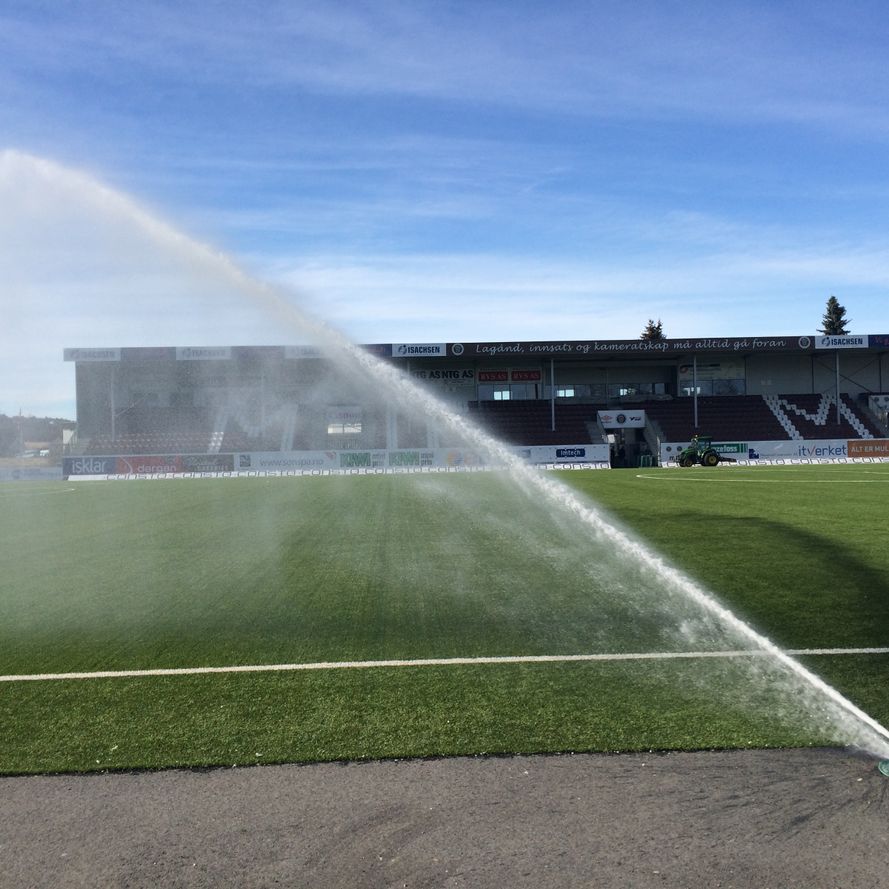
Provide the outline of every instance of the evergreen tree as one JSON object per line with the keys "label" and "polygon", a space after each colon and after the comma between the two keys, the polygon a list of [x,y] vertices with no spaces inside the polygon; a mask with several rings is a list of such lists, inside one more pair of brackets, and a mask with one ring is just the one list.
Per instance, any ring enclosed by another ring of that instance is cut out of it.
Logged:
{"label": "evergreen tree", "polygon": [[665,338],[662,325],[662,321],[660,319],[655,323],[653,319],[649,319],[640,337],[640,340],[654,342],[661,341]]}
{"label": "evergreen tree", "polygon": [[825,313],[822,320],[821,332],[828,335],[847,335],[849,332],[846,325],[852,322],[845,318],[846,311],[845,307],[840,304],[835,296],[831,295],[827,301]]}

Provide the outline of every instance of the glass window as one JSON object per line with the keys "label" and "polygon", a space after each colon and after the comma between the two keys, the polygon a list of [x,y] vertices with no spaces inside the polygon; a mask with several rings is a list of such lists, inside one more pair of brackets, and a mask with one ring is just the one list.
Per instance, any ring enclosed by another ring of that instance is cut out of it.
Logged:
{"label": "glass window", "polygon": [[532,383],[520,383],[510,385],[510,397],[514,400],[527,400],[536,398],[536,384]]}
{"label": "glass window", "polygon": [[362,422],[348,421],[350,422],[329,422],[327,430],[329,435],[342,434],[360,434],[362,431]]}
{"label": "glass window", "polygon": [[[555,389],[555,394],[557,398],[580,398],[589,397],[593,392],[593,387],[587,384],[567,383],[557,383]],[[552,386],[546,385],[541,388],[541,397],[548,400],[552,397]]]}
{"label": "glass window", "polygon": [[497,401],[506,400],[510,400],[511,396],[511,391],[509,386],[493,386],[493,400]]}

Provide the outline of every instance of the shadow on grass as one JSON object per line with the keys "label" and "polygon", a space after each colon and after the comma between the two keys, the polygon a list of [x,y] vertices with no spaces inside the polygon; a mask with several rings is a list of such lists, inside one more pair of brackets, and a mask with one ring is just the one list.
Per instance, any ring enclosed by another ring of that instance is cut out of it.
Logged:
{"label": "shadow on grass", "polygon": [[640,511],[625,512],[622,518],[642,532],[654,545],[712,590],[719,598],[782,645],[790,647],[873,647],[889,645],[889,572],[849,549],[841,540],[778,521],[756,517],[720,517],[718,522],[692,511],[671,516],[671,533],[649,527],[650,520]]}

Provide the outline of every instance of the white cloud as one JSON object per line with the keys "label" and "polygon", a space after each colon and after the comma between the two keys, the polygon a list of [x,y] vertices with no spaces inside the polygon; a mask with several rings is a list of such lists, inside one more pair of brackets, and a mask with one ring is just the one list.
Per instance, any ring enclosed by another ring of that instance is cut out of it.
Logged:
{"label": "white cloud", "polygon": [[813,4],[804,16],[792,5],[719,4],[708,7],[638,3],[561,4],[547,9],[512,4],[362,3],[275,3],[256,8],[238,3],[191,3],[96,4],[52,12],[36,19],[7,12],[3,21],[8,69],[18,71],[23,64],[55,77],[74,75],[141,77],[242,90],[307,91],[335,96],[396,96],[592,116],[781,121],[886,133],[887,124],[885,79],[882,75],[885,23],[845,7],[843,18]]}
{"label": "white cloud", "polygon": [[[828,282],[837,289],[889,285],[889,266],[884,250],[834,250],[831,255],[763,249],[759,252],[725,251],[683,255],[634,267],[623,257],[585,262],[541,258],[467,255],[328,257],[269,270],[273,277],[306,292],[308,305],[357,338],[366,341],[416,340],[457,341],[515,339],[608,338],[621,339],[638,335],[648,318],[662,318],[671,336],[697,336],[807,333],[813,331],[828,295]],[[879,308],[866,317],[872,324],[868,332],[877,332]]]}
{"label": "white cloud", "polygon": [[[828,294],[883,291],[889,286],[889,251],[882,242],[852,244],[775,225],[764,229],[703,214],[680,214],[641,222],[645,240],[657,246],[639,255],[601,250],[582,258],[529,253],[477,252],[315,253],[304,258],[266,252],[245,258],[261,279],[281,285],[288,301],[305,307],[362,342],[625,338],[637,336],[648,318],[661,318],[670,336],[795,334],[813,332]],[[86,176],[36,158],[7,151],[0,156],[0,262],[6,273],[0,285],[5,321],[0,338],[0,367],[7,382],[0,411],[56,406],[65,390],[73,395],[73,370],[60,361],[64,346],[271,344],[301,341],[306,332],[291,312],[286,320],[268,286],[245,275],[228,257],[192,240],[127,198]],[[850,313],[861,332],[883,332],[884,301],[849,303]]]}

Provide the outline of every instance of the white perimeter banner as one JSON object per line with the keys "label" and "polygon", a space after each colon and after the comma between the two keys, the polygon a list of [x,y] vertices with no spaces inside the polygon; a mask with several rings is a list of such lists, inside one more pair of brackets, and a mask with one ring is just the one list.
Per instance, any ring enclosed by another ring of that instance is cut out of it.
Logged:
{"label": "white perimeter banner", "polygon": [[[714,440],[713,447],[720,453],[738,460],[774,459],[778,458],[793,459],[817,459],[821,460],[842,459],[849,457],[847,439],[840,440],[789,440],[738,442],[722,442]],[[681,450],[691,443],[687,441],[662,443],[660,457],[662,463],[674,461]]]}
{"label": "white perimeter banner", "polygon": [[[419,448],[392,450],[348,450],[273,452],[243,452],[234,455],[234,471],[298,471],[357,469],[440,468],[481,467],[489,464],[483,456],[466,449],[454,448]],[[513,453],[530,463],[544,464],[609,463],[610,457],[608,444],[577,444],[510,448]]]}
{"label": "white perimeter banner", "polygon": [[[168,460],[170,467],[154,464],[144,471],[114,472],[122,457],[75,458],[95,462],[95,466],[83,466],[88,472],[75,472],[73,464],[68,480],[218,477],[293,475],[369,474],[463,471],[481,471],[497,468],[497,464],[470,450],[457,448],[419,449],[387,450],[383,449],[275,452],[240,452],[232,455],[232,469],[205,469],[199,466],[190,469],[178,464],[190,458],[179,456],[143,458],[147,460]],[[548,467],[571,469],[610,469],[610,456],[608,444],[576,444],[509,448],[515,455],[529,463]],[[60,469],[56,477],[63,477]]]}

